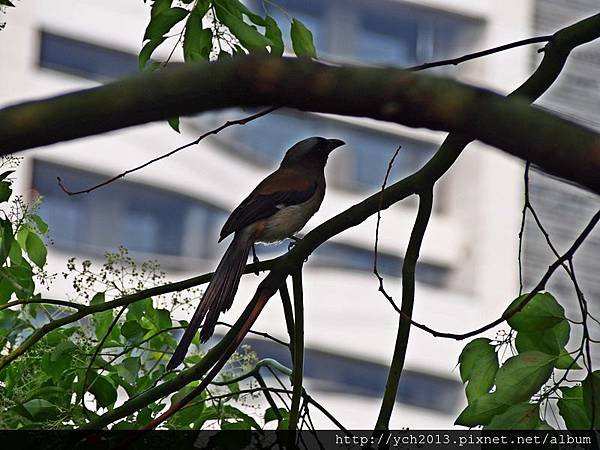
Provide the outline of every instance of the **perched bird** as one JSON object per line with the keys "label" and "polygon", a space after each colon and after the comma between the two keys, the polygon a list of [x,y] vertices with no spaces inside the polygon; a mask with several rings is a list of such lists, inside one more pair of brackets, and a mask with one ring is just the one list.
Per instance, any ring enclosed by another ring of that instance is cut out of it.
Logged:
{"label": "perched bird", "polygon": [[200,336],[202,342],[207,341],[212,335],[220,313],[228,310],[231,306],[247,261],[250,250],[257,243],[272,243],[281,241],[291,236],[302,228],[320,207],[324,197],[326,184],[324,174],[324,169],[330,152],[345,143],[341,140],[318,137],[311,137],[298,142],[287,151],[278,169],[265,178],[231,214],[221,230],[219,242],[234,232],[233,239],[223,256],[203,297],[193,317],[167,366],[170,371],[182,362],[193,337],[202,324]]}

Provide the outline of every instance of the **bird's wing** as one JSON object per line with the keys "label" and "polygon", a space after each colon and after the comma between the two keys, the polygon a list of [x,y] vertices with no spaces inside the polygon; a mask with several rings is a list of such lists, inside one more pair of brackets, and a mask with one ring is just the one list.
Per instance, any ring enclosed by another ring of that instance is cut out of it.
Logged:
{"label": "bird's wing", "polygon": [[231,214],[221,230],[219,242],[231,234],[257,221],[271,216],[284,207],[299,204],[308,200],[314,195],[317,188],[316,181],[300,177],[294,173],[280,170],[272,174],[260,183],[256,188]]}

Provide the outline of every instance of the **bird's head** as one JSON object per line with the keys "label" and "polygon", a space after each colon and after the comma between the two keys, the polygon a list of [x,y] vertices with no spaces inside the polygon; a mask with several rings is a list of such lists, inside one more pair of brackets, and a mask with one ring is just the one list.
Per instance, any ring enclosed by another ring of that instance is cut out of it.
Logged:
{"label": "bird's head", "polygon": [[328,139],[321,137],[311,137],[300,141],[288,149],[281,163],[281,167],[284,167],[301,163],[316,164],[324,166],[330,153],[336,148],[346,144],[344,141],[337,139]]}

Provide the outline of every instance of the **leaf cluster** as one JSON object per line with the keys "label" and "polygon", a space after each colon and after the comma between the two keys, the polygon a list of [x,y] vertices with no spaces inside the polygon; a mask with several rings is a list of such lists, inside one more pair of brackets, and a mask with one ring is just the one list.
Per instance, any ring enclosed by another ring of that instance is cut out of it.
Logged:
{"label": "leaf cluster", "polygon": [[[537,293],[520,311],[520,304],[528,295],[520,296],[511,303],[505,312],[511,329],[506,342],[495,342],[486,338],[477,338],[466,345],[459,358],[461,380],[466,384],[467,406],[456,420],[456,424],[471,427],[482,426],[487,429],[551,429],[550,425],[544,420],[540,405],[550,400],[550,395],[559,391],[558,406],[561,415],[568,429],[587,429],[591,428],[592,402],[600,409],[600,372],[589,373],[581,384],[569,387],[553,381],[555,372],[582,369],[566,349],[570,335],[570,324],[565,316],[563,308],[550,293]],[[497,351],[503,346],[514,344],[515,354],[500,364]],[[595,415],[597,423],[599,415]]]}

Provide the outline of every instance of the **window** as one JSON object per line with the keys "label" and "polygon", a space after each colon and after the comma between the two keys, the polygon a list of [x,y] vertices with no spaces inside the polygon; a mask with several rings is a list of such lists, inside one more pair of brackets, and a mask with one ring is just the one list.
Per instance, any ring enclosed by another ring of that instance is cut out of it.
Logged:
{"label": "window", "polygon": [[390,65],[409,66],[452,57],[466,41],[465,37],[478,29],[477,22],[470,19],[437,11],[426,10],[421,8],[404,5],[385,5],[381,4],[381,8],[363,7],[357,10],[358,26],[355,36],[355,43],[353,47],[353,57],[357,60],[379,65]]}
{"label": "window", "polygon": [[[318,267],[327,267],[345,270],[352,270],[373,273],[374,253],[372,248],[368,249],[356,246],[334,242],[326,242],[315,250],[308,260],[308,265]],[[437,287],[447,286],[450,273],[450,267],[422,262],[418,262],[416,269],[415,277],[418,282]],[[378,270],[381,275],[386,276],[400,277],[403,263],[403,257],[379,251],[378,256]],[[276,245],[257,245],[256,249],[258,255],[261,259],[268,258],[287,252],[288,243],[284,242]]]}
{"label": "window", "polygon": [[225,211],[210,204],[178,194],[131,182],[118,181],[95,192],[93,196],[66,196],[57,184],[56,177],[60,176],[68,188],[77,189],[88,187],[104,180],[99,175],[77,170],[64,166],[35,160],[33,174],[33,186],[44,198],[41,207],[41,213],[48,221],[55,245],[60,248],[101,252],[123,245],[132,251],[162,255],[185,256],[192,258],[213,258],[219,230],[226,217]]}
{"label": "window", "polygon": [[[412,17],[397,17],[365,12],[360,18],[360,26],[357,33],[353,54],[355,59],[375,64],[393,64],[405,66],[414,64],[417,60],[417,45],[419,34],[418,22]],[[426,55],[430,58],[433,55]]]}
{"label": "window", "polygon": [[[375,397],[380,397],[385,389],[388,367],[380,364],[327,352],[307,348],[305,352],[304,373],[306,378],[310,378],[312,383],[318,382],[322,390],[333,392],[340,392]],[[450,414],[456,413],[456,406],[461,404],[462,386],[458,381],[411,370],[404,370],[401,379],[397,395],[397,401],[410,405]],[[285,348],[268,340],[248,337],[243,342],[249,344],[259,358],[273,358],[285,365],[291,366],[289,351]]]}
{"label": "window", "polygon": [[104,47],[44,31],[40,35],[40,50],[39,63],[40,67],[52,69],[86,78],[102,81],[113,78],[121,77],[138,73],[137,55]]}
{"label": "window", "polygon": [[[472,34],[479,31],[480,23],[473,19],[453,14],[408,4],[404,2],[393,2],[381,0],[358,1],[334,0],[323,2],[316,0],[278,0],[272,4],[266,3],[268,11],[281,25],[287,48],[293,47],[289,41],[289,27],[290,17],[298,18],[311,30],[319,56],[347,59],[370,64],[408,66],[451,57],[469,42]],[[259,10],[262,6],[261,1],[254,0],[253,6]]]}
{"label": "window", "polygon": [[[336,186],[354,190],[359,189],[371,191],[380,187],[387,169],[389,160],[398,146],[402,146],[389,179],[391,183],[419,169],[433,154],[437,147],[430,143],[405,138],[401,136],[374,131],[366,127],[356,126],[321,117],[287,111],[277,111],[240,127],[229,128],[228,132],[217,137],[237,153],[257,163],[273,167],[277,165],[289,147],[300,140],[312,136],[336,137],[345,141],[348,147],[335,156],[345,159],[347,163],[343,166],[349,169],[335,179]],[[226,113],[203,114],[200,119],[203,128],[211,128],[220,124],[229,119],[243,116],[246,112],[231,110]]]}

